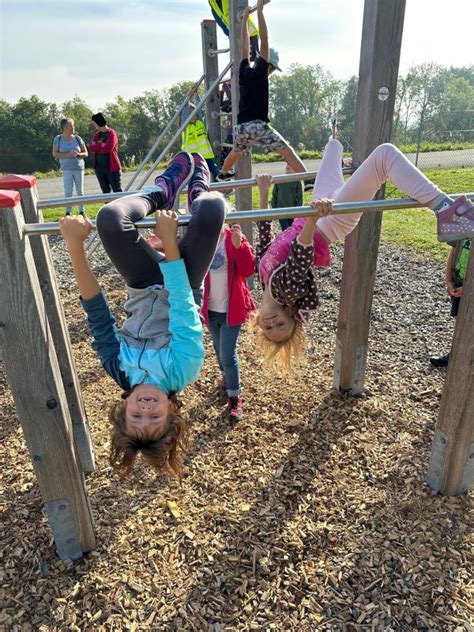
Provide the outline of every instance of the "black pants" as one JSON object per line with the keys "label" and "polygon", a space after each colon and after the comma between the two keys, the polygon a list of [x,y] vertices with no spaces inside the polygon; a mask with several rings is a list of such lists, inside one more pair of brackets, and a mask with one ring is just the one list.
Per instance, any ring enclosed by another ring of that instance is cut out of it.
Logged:
{"label": "black pants", "polygon": [[[157,263],[164,258],[157,252],[151,248],[133,224],[164,205],[164,197],[162,192],[145,196],[132,196],[113,201],[103,207],[97,216],[97,229],[107,254],[127,285],[134,288],[144,288],[157,284],[163,284],[163,276]],[[216,250],[225,217],[225,201],[211,193],[203,193],[194,201],[191,209],[192,215],[186,234],[179,244],[180,255],[184,261],[190,284],[193,289],[201,288]],[[199,302],[199,295],[195,292],[195,300]]]}
{"label": "black pants", "polygon": [[108,169],[97,167],[96,166],[95,171],[98,182],[103,193],[118,192],[122,192],[121,183],[121,171],[112,172]]}

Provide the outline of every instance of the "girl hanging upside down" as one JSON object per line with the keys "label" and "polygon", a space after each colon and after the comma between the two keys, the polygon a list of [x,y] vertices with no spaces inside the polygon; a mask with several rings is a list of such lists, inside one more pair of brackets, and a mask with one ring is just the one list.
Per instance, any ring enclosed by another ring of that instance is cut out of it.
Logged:
{"label": "girl hanging upside down", "polygon": [[[294,358],[302,353],[304,342],[303,325],[307,323],[311,311],[316,310],[319,303],[318,292],[312,266],[327,267],[330,262],[329,244],[345,238],[357,225],[362,213],[331,215],[332,202],[341,203],[371,200],[379,188],[389,179],[405,193],[433,210],[437,216],[439,241],[451,241],[474,236],[474,205],[464,196],[453,200],[434,185],[394,146],[389,143],[378,146],[345,183],[341,169],[343,148],[338,139],[334,138],[327,143],[315,183],[311,204],[315,212],[314,216],[299,218],[288,228],[271,242],[270,221],[258,222],[259,244],[257,251],[260,278],[263,286],[263,298],[255,319],[259,342],[266,358],[284,370],[289,370]],[[267,208],[271,176],[257,176],[261,208]]]}
{"label": "girl hanging upside down", "polygon": [[[177,394],[198,377],[204,359],[203,332],[198,310],[202,299],[203,283],[220,237],[225,216],[225,203],[221,196],[209,193],[209,171],[203,156],[181,152],[173,160],[165,172],[155,180],[155,185],[143,190],[137,195],[121,198],[104,206],[97,215],[97,229],[107,254],[127,285],[128,299],[124,305],[127,316],[121,329],[117,329],[106,298],[89,266],[84,249],[84,242],[91,230],[91,222],[85,218],[68,216],[60,221],[61,231],[67,246],[91,332],[94,338],[93,347],[100,359],[103,367],[123,391],[121,398],[110,407],[109,419],[112,424],[110,464],[123,476],[129,473],[139,452],[159,472],[181,475],[180,449],[185,443],[187,424],[179,410]],[[180,191],[188,183],[188,205],[192,216],[185,237],[177,244],[177,215],[172,209],[176,207]],[[134,224],[156,210],[155,232],[163,252],[158,254],[139,233]]]}

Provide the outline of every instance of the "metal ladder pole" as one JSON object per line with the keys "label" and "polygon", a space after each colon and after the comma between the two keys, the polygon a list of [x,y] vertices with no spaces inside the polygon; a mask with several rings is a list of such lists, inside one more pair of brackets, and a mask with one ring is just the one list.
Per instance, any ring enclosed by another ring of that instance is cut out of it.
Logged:
{"label": "metal ladder pole", "polygon": [[[164,136],[165,136],[190,100],[189,93],[168,123],[142,162],[133,176],[124,189],[126,191],[130,190],[131,186],[141,172],[144,168],[146,164],[153,154]],[[194,91],[198,89],[205,77],[204,73],[194,85],[191,91]]]}
{"label": "metal ladder pole", "polygon": [[139,188],[142,188],[148,179],[153,173],[156,167],[163,158],[190,121],[202,108],[206,102],[207,99],[231,67],[231,63],[229,63],[222,72],[210,86],[201,100],[196,104],[195,108],[182,123],[172,138],[155,161],[139,184]]}

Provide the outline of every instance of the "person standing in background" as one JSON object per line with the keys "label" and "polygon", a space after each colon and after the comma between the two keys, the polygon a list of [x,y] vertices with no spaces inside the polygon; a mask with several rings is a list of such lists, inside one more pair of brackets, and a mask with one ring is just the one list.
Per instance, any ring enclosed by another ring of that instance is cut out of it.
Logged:
{"label": "person standing in background", "polygon": [[[274,209],[280,208],[297,207],[302,206],[303,202],[303,186],[301,181],[293,181],[295,182],[282,183],[280,184],[276,183],[273,187],[271,201],[271,207]],[[290,218],[279,219],[279,221],[282,231],[291,226],[294,220]],[[286,168],[286,174],[294,173],[296,172],[287,163]]]}
{"label": "person standing in background", "polygon": [[94,153],[93,160],[93,166],[100,186],[103,193],[118,192],[122,192],[121,183],[121,165],[118,153],[118,139],[116,131],[107,125],[107,121],[102,112],[99,112],[91,117],[94,126],[96,131],[89,146],[89,150]]}
{"label": "person standing in background", "polygon": [[[81,196],[84,194],[84,171],[85,165],[84,160],[88,155],[87,148],[82,138],[75,133],[74,120],[70,118],[63,118],[60,122],[61,133],[54,138],[53,145],[52,154],[59,162],[63,177],[65,197],[72,197],[74,186],[76,190],[76,195]],[[85,205],[79,205],[79,213],[85,216]],[[66,215],[72,214],[72,205],[66,206]]]}
{"label": "person standing in background", "polygon": [[201,154],[205,160],[212,175],[215,181],[220,169],[215,160],[215,155],[208,137],[206,129],[201,112],[196,112],[196,108],[194,104],[190,102],[183,110],[181,117],[183,121],[188,117],[191,112],[195,113],[181,134],[181,149],[192,154],[197,153]]}
{"label": "person standing in background", "polygon": [[[456,318],[458,314],[462,295],[464,282],[471,248],[471,239],[466,239],[451,243],[452,247],[448,257],[445,275],[446,283],[446,287],[451,300],[451,317]],[[448,366],[450,359],[450,352],[442,355],[430,357],[430,363],[437,368]]]}

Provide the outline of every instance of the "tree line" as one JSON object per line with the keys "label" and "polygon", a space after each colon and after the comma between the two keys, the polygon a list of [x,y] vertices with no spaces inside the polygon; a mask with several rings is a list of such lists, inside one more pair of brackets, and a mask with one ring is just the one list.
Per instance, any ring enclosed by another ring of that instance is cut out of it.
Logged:
{"label": "tree line", "polygon": [[[436,142],[474,140],[474,66],[460,67],[445,67],[435,64],[422,64],[412,68],[398,80],[392,140],[397,144],[415,143],[420,140]],[[273,126],[297,148],[321,149],[328,137],[328,120],[331,112],[338,110],[343,140],[350,147],[352,143],[357,93],[357,77],[352,77],[346,81],[337,80],[320,65],[305,66],[297,64],[291,66],[288,73],[271,77],[270,114]],[[0,171],[23,173],[56,169],[57,164],[51,153],[52,140],[59,132],[59,121],[63,116],[75,119],[77,133],[88,143],[92,135],[90,116],[94,113],[88,104],[78,96],[60,105],[46,102],[34,95],[11,104],[0,98]],[[168,89],[148,91],[139,96],[129,99],[118,96],[115,101],[105,104],[102,110],[119,136],[121,159],[126,166],[140,163],[180,105],[193,84],[189,81],[181,81]],[[172,151],[179,150],[178,140]]]}

